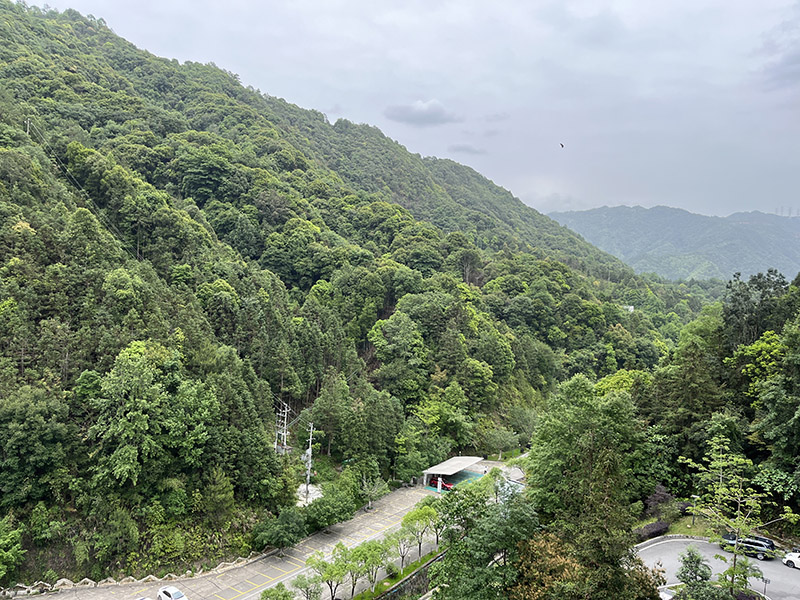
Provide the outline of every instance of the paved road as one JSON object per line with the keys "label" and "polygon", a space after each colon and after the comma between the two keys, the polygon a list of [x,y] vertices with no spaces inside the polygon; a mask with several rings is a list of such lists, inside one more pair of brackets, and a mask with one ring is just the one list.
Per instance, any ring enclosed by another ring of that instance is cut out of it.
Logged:
{"label": "paved road", "polygon": [[[305,561],[314,552],[321,551],[328,555],[339,540],[350,548],[368,539],[379,538],[398,527],[402,518],[424,496],[435,493],[420,487],[399,489],[375,502],[371,511],[360,511],[352,520],[330,527],[330,533],[317,532],[287,551],[284,557],[268,556],[242,566],[230,568],[220,573],[168,582],[180,588],[190,600],[253,600],[258,598],[263,590],[284,581],[288,587],[289,582],[306,569]],[[58,597],[70,600],[132,600],[142,597],[155,598],[159,588],[168,583],[158,582],[146,584],[142,583],[63,590]],[[412,560],[417,558],[414,550]]]}
{"label": "paved road", "polygon": [[[715,575],[728,567],[723,561],[716,559],[713,555],[722,555],[730,559],[732,554],[721,550],[718,545],[698,540],[674,539],[668,539],[654,544],[639,551],[639,555],[648,566],[655,566],[657,562],[661,562],[662,567],[666,569],[667,585],[679,583],[676,573],[680,563],[679,556],[690,545],[695,546],[708,561]],[[800,600],[800,569],[789,569],[779,559],[760,561],[753,559],[755,564],[762,570],[764,577],[770,580],[766,590],[767,595],[774,600]],[[758,591],[764,592],[764,583],[758,580],[751,579],[751,586]]]}

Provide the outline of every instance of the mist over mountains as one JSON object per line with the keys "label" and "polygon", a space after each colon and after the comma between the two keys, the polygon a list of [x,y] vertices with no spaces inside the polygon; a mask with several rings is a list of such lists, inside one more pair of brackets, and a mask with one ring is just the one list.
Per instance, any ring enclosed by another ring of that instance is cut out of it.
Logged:
{"label": "mist over mountains", "polygon": [[589,242],[619,258],[640,273],[652,272],[669,279],[728,279],[737,271],[746,276],[774,267],[791,280],[800,270],[800,218],[780,216],[757,211],[736,213],[726,217],[714,217],[695,214],[682,209],[659,206],[651,208],[619,206],[598,208],[584,211],[554,212],[548,216],[583,236]]}

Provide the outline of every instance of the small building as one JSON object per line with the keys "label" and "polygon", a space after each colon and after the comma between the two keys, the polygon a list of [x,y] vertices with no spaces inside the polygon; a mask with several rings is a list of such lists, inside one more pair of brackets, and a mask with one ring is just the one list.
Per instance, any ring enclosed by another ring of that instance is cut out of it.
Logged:
{"label": "small building", "polygon": [[432,476],[438,476],[437,487],[437,491],[441,492],[442,484],[442,477],[451,476],[470,467],[483,460],[481,457],[467,456],[455,456],[443,462],[433,466],[423,472],[423,485],[427,485]]}

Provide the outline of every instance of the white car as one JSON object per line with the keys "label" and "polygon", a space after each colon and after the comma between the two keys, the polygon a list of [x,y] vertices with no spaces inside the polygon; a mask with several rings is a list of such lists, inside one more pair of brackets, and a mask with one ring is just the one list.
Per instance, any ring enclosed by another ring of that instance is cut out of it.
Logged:
{"label": "white car", "polygon": [[166,586],[159,589],[157,597],[157,600],[187,600],[185,595],[177,588],[173,586]]}
{"label": "white car", "polygon": [[800,552],[789,552],[782,558],[782,562],[787,566],[791,568],[800,568]]}

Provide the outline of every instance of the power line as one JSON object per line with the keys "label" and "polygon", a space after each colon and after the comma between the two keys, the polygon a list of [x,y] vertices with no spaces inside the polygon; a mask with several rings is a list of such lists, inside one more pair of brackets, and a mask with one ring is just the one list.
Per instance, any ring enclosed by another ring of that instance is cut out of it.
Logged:
{"label": "power line", "polygon": [[133,259],[138,260],[142,258],[137,249],[136,254],[133,253],[132,249],[125,241],[122,234],[113,222],[105,216],[101,210],[80,183],[70,171],[68,167],[63,163],[37,126],[28,118],[26,121],[26,131],[29,137],[32,128],[40,143],[46,149],[56,165],[62,172],[70,183],[81,192],[84,198],[88,202],[93,213],[106,227],[117,240],[120,244],[123,250],[127,252]]}

